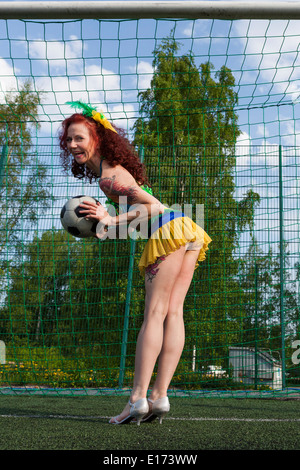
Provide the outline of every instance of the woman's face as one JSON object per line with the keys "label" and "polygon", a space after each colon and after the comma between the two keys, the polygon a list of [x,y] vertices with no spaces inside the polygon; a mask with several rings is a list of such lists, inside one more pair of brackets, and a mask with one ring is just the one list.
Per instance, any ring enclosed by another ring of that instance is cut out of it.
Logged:
{"label": "woman's face", "polygon": [[67,133],[67,147],[69,151],[73,156],[75,160],[78,164],[85,164],[99,158],[95,143],[93,139],[90,134],[89,129],[82,123],[74,123],[69,126]]}

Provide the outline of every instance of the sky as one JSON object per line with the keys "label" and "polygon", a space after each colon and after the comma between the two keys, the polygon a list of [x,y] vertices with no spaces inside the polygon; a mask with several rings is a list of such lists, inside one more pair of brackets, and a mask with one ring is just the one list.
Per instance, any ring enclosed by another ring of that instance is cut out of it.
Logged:
{"label": "sky", "polygon": [[[79,99],[88,102],[103,112],[117,125],[125,128],[130,134],[133,123],[139,115],[139,104],[138,93],[149,87],[153,73],[153,49],[174,29],[174,36],[181,44],[180,54],[192,51],[197,65],[210,60],[217,72],[223,64],[229,67],[234,75],[239,99],[237,110],[239,117],[239,125],[242,132],[238,142],[237,175],[245,180],[245,188],[251,184],[253,188],[257,187],[268,203],[278,196],[278,186],[272,184],[273,166],[278,170],[278,145],[299,146],[300,83],[299,30],[299,21],[289,20],[240,20],[236,21],[206,20],[140,20],[117,21],[112,20],[54,21],[42,21],[0,20],[0,102],[4,102],[6,93],[13,88],[18,88],[26,79],[31,79],[36,90],[44,90],[43,103],[39,111],[41,127],[37,135],[39,145],[57,144],[57,132],[63,118],[73,112],[65,102]],[[294,221],[298,216],[297,202],[293,192],[298,192],[298,174],[292,174],[293,184],[289,186],[291,206],[285,216],[293,227],[289,234],[299,233],[298,223]],[[265,206],[265,211],[261,213],[261,227],[271,223],[265,214],[273,208]],[[256,168],[269,167],[263,178],[260,172],[250,170],[255,161]],[[248,148],[250,144],[257,147],[250,158]],[[244,189],[241,185],[239,197]],[[285,174],[287,181],[291,175]]]}
{"label": "sky", "polygon": [[[299,145],[297,116],[298,108],[295,104],[300,96],[299,39],[299,21],[240,20],[235,22],[215,20],[177,21],[168,20],[108,21],[99,22],[94,20],[55,22],[0,20],[0,102],[4,101],[4,94],[12,88],[17,88],[27,78],[33,80],[36,89],[45,91],[43,106],[40,112],[42,126],[40,134],[41,139],[56,134],[59,123],[71,110],[64,103],[78,98],[89,102],[108,114],[115,124],[130,129],[139,112],[138,93],[149,87],[153,72],[152,62],[154,49],[164,37],[168,36],[175,24],[175,38],[182,44],[181,53],[192,50],[197,64],[209,60],[214,64],[216,71],[224,64],[232,70],[236,80],[236,89],[239,95],[239,122],[243,132],[239,140],[243,143],[260,144],[264,142],[271,144]],[[271,107],[279,102],[286,104],[277,109]]]}

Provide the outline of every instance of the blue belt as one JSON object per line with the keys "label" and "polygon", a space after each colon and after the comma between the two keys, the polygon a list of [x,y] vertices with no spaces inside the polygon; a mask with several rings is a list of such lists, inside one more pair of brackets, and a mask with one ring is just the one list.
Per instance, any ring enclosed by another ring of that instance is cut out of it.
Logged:
{"label": "blue belt", "polygon": [[180,217],[184,217],[185,215],[184,213],[175,211],[177,212],[171,211],[173,212],[168,212],[159,215],[158,219],[153,222],[149,227],[148,232],[148,237],[150,238],[153,234],[156,231],[161,227],[172,220],[173,220]]}

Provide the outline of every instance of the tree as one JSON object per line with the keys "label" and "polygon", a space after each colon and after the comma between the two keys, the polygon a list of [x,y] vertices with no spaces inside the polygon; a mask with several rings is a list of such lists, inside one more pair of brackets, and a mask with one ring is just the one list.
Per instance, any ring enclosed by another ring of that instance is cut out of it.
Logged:
{"label": "tree", "polygon": [[237,116],[233,108],[237,103],[237,94],[233,90],[234,78],[229,69],[224,66],[215,74],[217,81],[212,78],[213,65],[208,62],[201,65],[199,70],[192,55],[175,56],[179,48],[179,44],[171,38],[167,38],[155,49],[153,63],[154,73],[150,89],[140,93],[142,117],[138,119],[135,125],[135,142],[139,144],[146,142],[147,146],[180,146],[189,145],[189,147],[202,145],[206,147],[210,145],[223,147],[233,150],[238,136],[240,132],[237,126]]}
{"label": "tree", "polygon": [[[63,230],[47,230],[40,236],[35,235],[32,240],[24,243],[21,248],[22,256],[16,256],[10,263],[10,281],[7,291],[4,307],[1,311],[2,323],[0,333],[8,342],[11,334],[19,339],[26,338],[30,346],[58,346],[65,352],[74,353],[74,349],[79,347],[92,349],[95,343],[103,356],[116,355],[116,348],[120,346],[122,338],[122,326],[126,293],[126,279],[124,275],[128,268],[128,252],[125,257],[125,245],[123,249],[124,257],[113,255],[115,240],[107,240],[102,243],[93,239],[80,240],[73,237]],[[92,355],[87,355],[88,361]]]}
{"label": "tree", "polygon": [[[290,256],[286,242],[283,247],[283,286],[281,274],[280,249],[274,251],[270,247],[268,253],[264,253],[258,245],[254,237],[245,257],[240,263],[239,275],[242,292],[239,303],[240,309],[237,304],[236,328],[236,344],[242,345],[246,342],[249,347],[256,346],[260,349],[269,349],[275,353],[282,353],[282,335],[284,334],[286,350],[296,337],[299,329],[299,308],[297,298],[296,280],[293,280],[291,275],[296,266],[292,267],[289,262]],[[284,325],[282,325],[280,296],[283,295],[283,309]]]}
{"label": "tree", "polygon": [[[146,164],[155,195],[164,203],[169,205],[178,204],[182,207],[186,204],[191,204],[194,209],[199,204],[203,204],[205,211],[205,229],[212,238],[208,259],[196,272],[192,288],[196,294],[187,296],[185,307],[190,316],[186,321],[189,336],[199,350],[206,349],[206,355],[227,356],[226,349],[231,340],[231,334],[228,330],[228,320],[235,315],[236,292],[240,290],[236,276],[238,272],[238,262],[237,249],[241,233],[253,225],[255,208],[259,203],[259,195],[250,190],[238,201],[235,197],[235,184],[234,175],[236,162],[235,147],[239,135],[238,118],[235,110],[238,103],[238,96],[234,89],[235,81],[230,69],[224,66],[214,73],[214,67],[209,61],[198,66],[192,54],[177,55],[180,45],[170,37],[165,39],[155,50],[153,64],[154,73],[150,88],[139,94],[141,114],[134,126],[135,136],[134,141],[137,147],[143,147]],[[193,348],[191,343],[186,345],[190,352]]]}
{"label": "tree", "polygon": [[38,155],[32,148],[32,132],[39,129],[38,114],[38,107],[40,100],[40,93],[33,92],[31,82],[25,82],[18,92],[7,93],[5,103],[0,105],[0,148],[2,155],[0,170],[0,252],[8,241],[11,246],[19,239],[24,236],[25,231],[32,228],[31,224],[37,221],[39,216],[39,209],[45,210],[50,205],[51,195],[46,186],[47,176],[47,167],[42,164]]}

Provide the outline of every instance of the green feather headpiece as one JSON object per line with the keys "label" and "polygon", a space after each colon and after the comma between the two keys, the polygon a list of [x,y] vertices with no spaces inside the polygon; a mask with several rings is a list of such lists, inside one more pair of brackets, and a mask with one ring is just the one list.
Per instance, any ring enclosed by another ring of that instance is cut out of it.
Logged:
{"label": "green feather headpiece", "polygon": [[82,114],[86,116],[92,117],[92,112],[97,110],[89,105],[80,101],[74,101],[65,103],[73,108],[82,109]]}
{"label": "green feather headpiece", "polygon": [[89,105],[80,101],[75,101],[65,103],[73,108],[78,108],[82,110],[82,114],[85,116],[93,118],[94,120],[102,125],[107,129],[109,129],[114,132],[117,133],[117,132],[112,126],[105,116],[105,115],[99,112],[94,108],[93,108]]}

